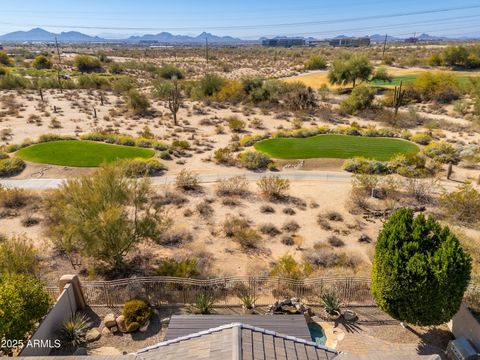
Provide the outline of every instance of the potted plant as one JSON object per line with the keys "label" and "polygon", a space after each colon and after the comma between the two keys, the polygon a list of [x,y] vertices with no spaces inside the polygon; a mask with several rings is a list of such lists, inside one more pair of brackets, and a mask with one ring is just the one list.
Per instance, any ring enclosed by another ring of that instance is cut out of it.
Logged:
{"label": "potted plant", "polygon": [[249,294],[245,294],[240,296],[240,300],[242,301],[242,305],[243,313],[246,314],[254,314],[255,308],[255,302],[256,300],[254,296]]}
{"label": "potted plant", "polygon": [[321,296],[322,301],[325,311],[330,319],[333,320],[337,320],[341,315],[340,309],[341,303],[340,299],[338,298],[336,294],[332,293],[326,293]]}

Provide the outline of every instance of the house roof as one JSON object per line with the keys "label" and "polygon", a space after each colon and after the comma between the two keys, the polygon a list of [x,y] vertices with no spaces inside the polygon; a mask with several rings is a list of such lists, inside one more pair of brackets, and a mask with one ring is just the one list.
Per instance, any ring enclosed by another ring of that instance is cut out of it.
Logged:
{"label": "house roof", "polygon": [[304,340],[311,341],[311,336],[304,315],[267,316],[249,315],[173,315],[169,323],[166,335],[164,340],[166,341],[213,328],[234,323],[248,324],[255,327],[271,330],[275,332],[291,336]]}
{"label": "house roof", "polygon": [[174,360],[174,359],[191,360],[197,359],[222,360],[230,359],[235,360],[271,359],[300,360],[333,360],[337,354],[335,351],[307,340],[277,333],[277,332],[240,323],[232,323],[163,342],[138,351],[137,358],[146,360],[151,359]]}

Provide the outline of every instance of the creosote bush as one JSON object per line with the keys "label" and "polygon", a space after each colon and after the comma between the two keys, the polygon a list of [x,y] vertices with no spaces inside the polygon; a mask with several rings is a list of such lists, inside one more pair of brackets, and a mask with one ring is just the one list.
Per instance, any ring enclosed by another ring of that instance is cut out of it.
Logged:
{"label": "creosote bush", "polygon": [[450,192],[445,192],[440,198],[440,204],[442,209],[448,218],[455,222],[470,225],[477,225],[480,221],[480,193],[470,184],[463,184],[454,191]]}
{"label": "creosote bush", "polygon": [[245,176],[235,176],[230,178],[221,180],[217,183],[216,188],[216,194],[219,196],[234,196],[245,197],[250,193],[249,189],[249,185],[247,180]]}
{"label": "creosote bush", "polygon": [[266,199],[273,200],[277,200],[285,197],[290,187],[290,183],[288,179],[280,178],[282,177],[274,175],[272,176],[265,176],[260,179],[257,183],[258,188],[261,195]]}
{"label": "creosote bush", "polygon": [[190,191],[198,189],[199,185],[199,179],[197,175],[190,171],[186,169],[184,169],[177,175],[175,183],[177,188],[181,190],[188,191]]}
{"label": "creosote bush", "polygon": [[156,269],[156,275],[161,276],[181,277],[190,278],[194,278],[199,276],[200,272],[198,268],[198,263],[196,258],[187,258],[178,260],[173,258],[169,258],[162,261],[161,265]]}
{"label": "creosote bush", "polygon": [[269,274],[272,276],[277,276],[294,279],[300,279],[309,276],[312,272],[312,268],[310,264],[306,263],[302,264],[297,262],[292,255],[287,253],[280,258],[273,267]]}

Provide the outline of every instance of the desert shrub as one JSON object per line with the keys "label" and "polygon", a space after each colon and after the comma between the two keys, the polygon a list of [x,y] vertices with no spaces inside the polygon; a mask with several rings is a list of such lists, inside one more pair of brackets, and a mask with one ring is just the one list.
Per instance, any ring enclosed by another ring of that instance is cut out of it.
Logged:
{"label": "desert shrub", "polygon": [[303,83],[297,84],[293,83],[291,89],[283,95],[283,100],[286,108],[291,111],[298,112],[307,112],[312,111],[317,108],[317,102],[316,98],[315,93],[311,87],[306,87]]}
{"label": "desert shrub", "polygon": [[453,103],[453,108],[455,112],[463,116],[467,114],[469,112],[470,106],[469,102],[465,100],[458,100]]}
{"label": "desert shrub", "polygon": [[239,154],[238,157],[239,163],[244,167],[250,170],[265,170],[272,161],[268,155],[258,152],[254,151],[246,151]]}
{"label": "desert shrub", "polygon": [[134,89],[131,89],[127,94],[127,105],[130,110],[135,114],[140,115],[145,114],[148,110],[150,106],[150,103],[147,97],[142,93]]}
{"label": "desert shrub", "polygon": [[226,81],[225,79],[217,75],[213,74],[208,74],[201,78],[198,82],[194,90],[195,95],[200,98],[211,97],[215,95],[219,92]]}
{"label": "desert shrub", "polygon": [[219,101],[224,102],[229,102],[234,104],[238,103],[242,101],[246,95],[241,82],[237,80],[229,80],[222,85],[220,91],[217,93],[215,98]]}
{"label": "desert shrub", "polygon": [[476,225],[480,220],[480,193],[470,184],[463,184],[454,191],[450,192],[445,192],[440,198],[440,205],[447,217],[456,222],[472,225]]}
{"label": "desert shrub", "polygon": [[161,276],[181,277],[190,278],[194,278],[199,276],[200,274],[198,267],[198,261],[194,258],[189,258],[178,260],[171,258],[169,258],[162,261],[161,265],[156,269],[156,275]]}
{"label": "desert shrub", "polygon": [[428,326],[439,325],[447,322],[457,313],[470,280],[471,258],[462,248],[459,241],[448,227],[442,227],[437,221],[432,218],[427,219],[421,214],[415,217],[413,211],[408,209],[400,209],[395,212],[384,225],[377,239],[372,269],[372,276],[371,293],[378,307],[397,320],[422,326]]}
{"label": "desert shrub", "polygon": [[125,93],[129,91],[135,87],[135,81],[132,77],[123,76],[112,80],[110,85],[113,92],[117,93],[118,94]]}
{"label": "desert shrub", "polygon": [[342,214],[336,211],[328,211],[325,215],[325,216],[328,220],[333,221],[340,222],[344,220]]}
{"label": "desert shrub", "polygon": [[260,212],[263,213],[267,214],[271,214],[275,213],[275,209],[272,207],[268,205],[262,205],[260,209]]}
{"label": "desert shrub", "polygon": [[460,84],[456,78],[452,75],[440,72],[438,73],[424,72],[413,82],[407,84],[406,89],[407,93],[412,93],[407,95],[411,97],[417,97],[424,101],[436,101],[440,103],[449,103],[459,98],[461,94]]}
{"label": "desert shrub", "polygon": [[208,218],[211,217],[214,212],[214,210],[212,206],[210,204],[208,200],[205,200],[197,204],[196,209],[199,214],[204,218]]}
{"label": "desert shrub", "polygon": [[14,63],[13,59],[8,56],[7,52],[2,50],[1,52],[0,50],[0,63],[1,65],[10,67],[14,65]]}
{"label": "desert shrub", "polygon": [[327,239],[329,240],[327,240],[330,245],[334,247],[343,247],[345,244],[343,240],[338,237],[334,235],[331,236]]}
{"label": "desert shrub", "polygon": [[170,247],[175,247],[192,242],[193,236],[191,232],[184,228],[180,227],[176,228],[172,228],[165,231],[158,237],[153,240],[160,245]]}
{"label": "desert shrub", "polygon": [[290,207],[287,207],[282,210],[283,213],[287,215],[295,215],[296,213],[294,209]]}
{"label": "desert shrub", "polygon": [[197,295],[195,299],[195,303],[193,305],[197,312],[203,315],[207,315],[211,313],[216,300],[213,294],[206,292],[202,292]]}
{"label": "desert shrub", "polygon": [[361,110],[369,109],[372,106],[376,91],[374,88],[368,87],[363,85],[354,88],[348,98],[343,101],[341,105],[342,109],[349,114],[353,114]]}
{"label": "desert shrub", "polygon": [[186,140],[173,140],[171,146],[173,148],[181,149],[185,150],[190,148],[191,147],[190,143]]}
{"label": "desert shrub", "polygon": [[305,256],[305,261],[313,266],[321,268],[326,268],[339,267],[353,269],[357,268],[361,262],[359,258],[354,256],[350,256],[343,252],[339,252],[334,250],[328,245],[322,244],[318,246],[313,247],[315,251],[311,252]]}
{"label": "desert shrub", "polygon": [[31,84],[28,79],[26,79],[20,76],[9,73],[0,76],[0,89],[10,90],[11,89],[23,89],[28,88]]}
{"label": "desert shrub", "polygon": [[97,72],[101,72],[102,70],[102,66],[100,61],[98,58],[86,55],[77,55],[74,59],[74,65],[76,69],[82,73]]}
{"label": "desert shrub", "polygon": [[324,215],[319,215],[317,218],[317,222],[323,230],[324,230],[328,231],[332,229],[332,227],[329,221],[322,216]]}
{"label": "desert shrub", "polygon": [[223,223],[223,230],[226,236],[229,237],[233,237],[237,231],[250,227],[248,221],[242,218],[233,216],[228,214]]}
{"label": "desert shrub", "polygon": [[410,135],[410,140],[421,145],[427,145],[432,141],[432,137],[429,135],[425,133],[416,133],[411,136]]}
{"label": "desert shrub", "polygon": [[41,220],[40,218],[30,215],[28,215],[21,220],[21,224],[25,227],[29,227],[34,226],[39,224]]}
{"label": "desert shrub", "polygon": [[138,299],[134,299],[126,302],[122,310],[122,314],[125,318],[125,324],[128,332],[135,332],[144,324],[150,319],[153,314],[153,311],[149,303],[144,300]]}
{"label": "desert shrub", "polygon": [[222,164],[227,166],[231,166],[235,165],[236,161],[236,160],[233,155],[233,151],[232,151],[231,147],[225,147],[221,148],[218,148],[218,149],[214,151],[214,155],[213,156],[215,160],[218,164]]}
{"label": "desert shrub", "polygon": [[265,223],[267,224],[262,224],[259,228],[260,232],[265,235],[268,235],[272,237],[279,235],[281,232],[274,224],[270,223]]}
{"label": "desert shrub", "polygon": [[63,346],[77,348],[86,342],[85,336],[90,326],[90,324],[87,317],[80,313],[76,313],[68,319],[64,320],[58,333],[59,340]]}
{"label": "desert shrub", "polygon": [[158,70],[158,75],[162,78],[166,80],[170,80],[175,77],[176,77],[176,79],[180,80],[184,78],[184,75],[181,69],[173,65],[166,64],[168,65],[164,65],[159,69]]}
{"label": "desert shrub", "polygon": [[258,247],[258,244],[261,239],[261,237],[255,229],[251,228],[247,220],[239,217],[228,215],[225,219],[223,225],[223,229],[227,237],[231,237],[236,242],[240,244],[242,248],[247,249],[245,250],[252,249]]}
{"label": "desert shrub", "polygon": [[300,226],[296,221],[292,220],[291,221],[287,221],[282,227],[282,230],[289,232],[295,232],[299,230],[300,228]]}
{"label": "desert shrub", "polygon": [[240,132],[244,130],[246,126],[246,125],[245,121],[244,121],[239,118],[235,116],[233,116],[227,119],[228,125],[231,131],[234,132]]}
{"label": "desert shrub", "polygon": [[125,170],[126,176],[136,178],[147,176],[157,176],[162,174],[166,170],[166,166],[162,163],[156,159],[145,159],[139,158],[137,159],[127,160],[121,162],[121,166],[123,166]]}
{"label": "desert shrub", "polygon": [[287,246],[291,246],[295,245],[295,240],[291,234],[286,234],[281,237],[281,242],[282,244]]}
{"label": "desert shrub", "polygon": [[355,158],[348,159],[344,162],[343,166],[344,170],[350,172],[360,174],[377,174],[379,175],[384,174],[388,174],[390,171],[386,164],[380,161],[375,160],[371,160],[361,157],[353,157]]}
{"label": "desert shrub", "polygon": [[374,73],[372,79],[373,80],[374,80],[391,83],[393,80],[393,76],[387,72],[389,71],[384,67],[379,67]]}
{"label": "desert shrub", "polygon": [[152,198],[152,191],[148,179],[131,179],[126,176],[124,168],[111,164],[102,167],[91,175],[70,179],[59,188],[49,193],[45,200],[45,207],[51,235],[58,247],[65,251],[70,251],[75,248],[98,261],[102,261],[115,270],[124,268],[124,259],[140,242],[155,239],[169,227],[171,223],[170,219],[161,208],[156,208]]}
{"label": "desert shrub", "polygon": [[305,69],[308,70],[321,70],[326,68],[327,64],[326,60],[322,57],[318,55],[312,55],[305,63]]}
{"label": "desert shrub", "polygon": [[[28,333],[34,328],[35,324],[39,321],[47,314],[50,303],[50,299],[48,294],[45,290],[43,284],[35,278],[24,275],[14,274],[16,275],[4,275],[0,276],[0,307],[1,311],[0,322],[0,339],[8,339],[25,340]],[[6,354],[11,354],[13,349],[2,345],[0,351]]]}
{"label": "desert shrub", "polygon": [[374,175],[366,174],[354,174],[352,177],[352,187],[354,188],[363,190],[366,194],[370,195],[371,194],[373,189],[377,187],[379,182],[378,176]]}
{"label": "desert shrub", "polygon": [[19,174],[25,169],[26,165],[26,163],[21,159],[17,157],[12,157],[14,158],[9,158],[1,160],[0,161],[0,177],[8,177],[15,176]]}
{"label": "desert shrub", "polygon": [[0,239],[0,274],[19,274],[34,275],[37,273],[39,266],[38,252],[32,244],[32,241],[25,236],[15,236],[10,238],[2,237]]}
{"label": "desert shrub", "polygon": [[341,301],[335,293],[325,293],[321,295],[322,303],[326,312],[331,315],[336,315],[340,314],[341,302]]}
{"label": "desert shrub", "polygon": [[298,279],[309,276],[312,271],[311,265],[307,263],[303,264],[298,263],[291,254],[285,254],[275,264],[270,272],[270,276],[277,276],[289,278],[294,279]]}
{"label": "desert shrub", "polygon": [[249,185],[247,180],[245,176],[235,176],[230,178],[221,180],[217,183],[216,188],[216,194],[219,196],[239,196],[244,197],[249,194]]}
{"label": "desert shrub", "polygon": [[438,142],[433,142],[423,148],[423,153],[427,156],[438,162],[446,164],[450,163],[454,164],[458,164],[460,160],[460,155],[458,150],[451,144],[445,141],[440,141]]}
{"label": "desert shrub", "polygon": [[52,61],[46,56],[44,55],[38,55],[34,60],[32,63],[32,65],[34,68],[39,70],[44,69],[51,69],[53,65]]}
{"label": "desert shrub", "polygon": [[284,179],[279,176],[274,175],[272,176],[264,176],[257,182],[257,186],[262,197],[272,200],[284,198],[286,194],[290,187],[290,182],[288,179]]}
{"label": "desert shrub", "polygon": [[30,196],[25,189],[17,188],[0,188],[0,205],[5,208],[12,209],[19,209],[25,207],[28,203]]}
{"label": "desert shrub", "polygon": [[175,183],[177,188],[185,191],[189,191],[198,189],[199,184],[199,180],[198,175],[197,175],[190,171],[186,169],[183,169],[176,177]]}

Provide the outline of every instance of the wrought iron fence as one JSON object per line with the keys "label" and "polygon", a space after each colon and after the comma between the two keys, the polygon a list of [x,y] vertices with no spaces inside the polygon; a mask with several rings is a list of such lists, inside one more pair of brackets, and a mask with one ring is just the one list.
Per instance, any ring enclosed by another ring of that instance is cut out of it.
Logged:
{"label": "wrought iron fence", "polygon": [[[206,292],[214,296],[216,305],[234,306],[241,305],[240,295],[249,294],[255,296],[257,306],[269,305],[277,300],[295,297],[310,305],[321,305],[321,295],[328,293],[335,293],[345,306],[370,306],[375,305],[370,292],[370,279],[366,277],[325,277],[299,280],[279,277],[253,276],[237,276],[209,279],[198,279],[167,277],[141,277],[107,281],[92,281],[80,282],[88,306],[121,306],[132,298],[146,298],[153,306],[164,305],[181,305],[192,304],[199,293]],[[465,294],[465,303],[478,306],[480,295],[480,286],[472,283]],[[52,298],[56,299],[60,293],[58,288],[50,286],[45,288]]]}

